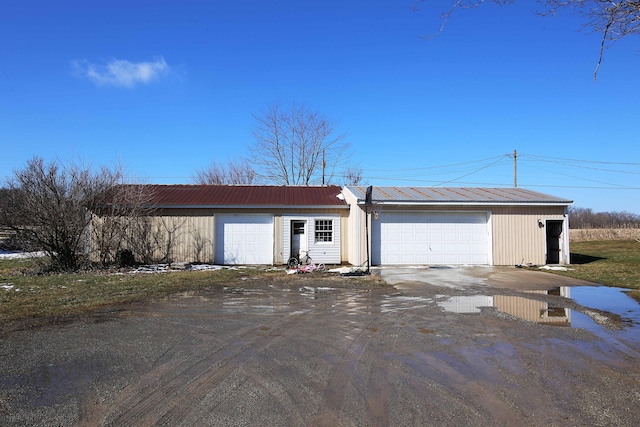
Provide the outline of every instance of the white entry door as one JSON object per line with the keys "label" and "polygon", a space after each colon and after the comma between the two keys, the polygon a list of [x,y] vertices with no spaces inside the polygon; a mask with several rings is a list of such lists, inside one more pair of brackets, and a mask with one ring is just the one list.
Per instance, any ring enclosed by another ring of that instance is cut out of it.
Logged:
{"label": "white entry door", "polygon": [[487,214],[483,212],[383,212],[379,212],[378,219],[372,219],[372,250],[371,257],[373,265],[395,265],[450,264],[454,265],[469,264],[483,265],[489,263],[488,250]]}
{"label": "white entry door", "polygon": [[307,225],[307,220],[291,220],[291,252],[290,257],[295,257],[296,256],[301,257],[305,255],[307,251],[307,237],[306,233]]}
{"label": "white entry door", "polygon": [[237,214],[239,215],[216,215],[215,235],[215,262],[223,264],[263,264],[272,265],[274,260],[273,239],[273,215],[265,215]]}

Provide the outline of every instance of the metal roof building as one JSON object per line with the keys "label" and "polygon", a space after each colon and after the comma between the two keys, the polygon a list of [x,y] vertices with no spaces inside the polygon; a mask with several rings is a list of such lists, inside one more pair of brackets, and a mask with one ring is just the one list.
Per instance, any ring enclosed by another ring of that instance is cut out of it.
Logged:
{"label": "metal roof building", "polygon": [[[140,232],[141,239],[153,239],[156,248],[152,254],[147,253],[144,259],[215,262],[221,264],[284,264],[290,257],[308,252],[316,262],[331,264],[349,263],[357,266],[368,261],[373,265],[466,265],[569,264],[568,211],[571,200],[520,188],[388,187],[371,187],[371,203],[367,204],[367,187],[309,186],[183,185],[149,185],[133,188],[145,192],[144,204],[151,208],[142,224],[149,228]],[[125,248],[134,251],[152,247],[149,243],[134,239]],[[95,213],[95,235],[99,235],[101,224],[107,224],[104,211]]]}
{"label": "metal roof building", "polygon": [[[124,248],[132,251],[137,259],[151,259],[159,261],[212,262],[219,264],[284,264],[292,256],[308,252],[317,263],[340,264],[346,251],[346,242],[343,236],[349,211],[339,186],[258,186],[236,185],[135,185],[122,187],[143,195],[141,204],[148,209],[146,220],[137,222],[148,228],[137,233],[142,237],[130,241]],[[99,228],[112,222],[104,221],[103,212],[96,212],[94,223],[96,232],[92,235],[101,235]]]}
{"label": "metal roof building", "polygon": [[[567,199],[519,188],[394,187],[372,187],[370,205],[366,205],[366,187],[349,186],[342,190],[350,207],[348,258],[352,264],[361,264],[369,258],[372,265],[435,265],[468,265],[565,264],[569,264],[568,208],[573,201]],[[366,246],[368,232],[370,247]]]}
{"label": "metal roof building", "polygon": [[[414,204],[457,204],[461,203],[468,204],[546,204],[570,205],[572,201],[521,188],[472,188],[432,187],[373,187],[372,198],[378,204],[390,203],[395,204],[407,203]],[[358,203],[364,203],[366,192],[366,187],[360,187],[348,186],[348,190],[358,199]]]}
{"label": "metal roof building", "polygon": [[164,208],[232,207],[243,208],[272,206],[276,207],[301,206],[307,206],[346,207],[346,203],[340,197],[342,189],[338,186],[280,186],[236,185],[148,185],[143,188],[149,195],[150,201],[154,206]]}

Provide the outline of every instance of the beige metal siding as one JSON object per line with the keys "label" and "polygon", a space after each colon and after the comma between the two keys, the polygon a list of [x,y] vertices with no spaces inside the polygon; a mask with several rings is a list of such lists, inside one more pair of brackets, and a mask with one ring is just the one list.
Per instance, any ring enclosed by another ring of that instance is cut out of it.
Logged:
{"label": "beige metal siding", "polygon": [[[169,260],[174,261],[205,262],[213,262],[214,256],[214,224],[213,217],[209,216],[165,216],[154,217],[156,229],[159,233],[164,233],[166,239],[171,231],[173,234],[173,246],[170,252]],[[156,252],[156,258],[160,258],[164,255],[162,249]]]}
{"label": "beige metal siding", "polygon": [[341,237],[340,240],[340,251],[341,257],[340,262],[343,263],[348,262],[349,239],[350,237],[350,226],[349,217],[344,213],[340,218]]}
{"label": "beige metal siding", "polygon": [[274,217],[274,264],[284,264],[286,261],[283,255],[283,244],[284,246],[283,237],[283,219],[282,214],[275,214]]}
{"label": "beige metal siding", "polygon": [[[171,262],[185,260],[204,262],[211,262],[213,258],[213,238],[214,234],[213,217],[204,215],[193,216],[171,215],[159,215],[157,216],[140,218],[137,222],[141,224],[146,224],[147,238],[143,240],[138,233],[128,230],[115,249],[128,249],[132,251],[138,261],[143,261],[145,257],[155,261]],[[92,259],[98,261],[98,248],[95,241],[92,241],[90,247]],[[92,220],[92,228],[97,228],[104,222],[103,218],[94,216]]]}
{"label": "beige metal siding", "polygon": [[365,229],[365,224],[364,220],[365,216],[364,208],[358,205],[356,197],[348,190],[342,192],[349,207],[349,212],[346,221],[348,224],[347,229],[342,234],[347,249],[342,253],[346,254],[346,262],[353,265],[359,265],[366,260],[366,247],[364,231]]}
{"label": "beige metal siding", "polygon": [[[540,323],[568,325],[570,320],[569,315],[569,310],[565,308],[550,308],[548,302],[516,296],[494,295],[494,307],[500,311],[528,321]],[[549,291],[528,291],[528,293],[547,295]]]}
{"label": "beige metal siding", "polygon": [[[215,247],[215,218],[216,214],[240,213],[238,209],[165,209],[157,211],[157,215],[152,217],[154,232],[163,236],[165,243],[170,230],[175,230],[172,234],[172,246],[169,258],[174,262],[213,262]],[[341,229],[349,230],[341,227],[348,222],[348,209],[318,209],[314,210],[306,209],[249,209],[245,213],[258,214],[262,213],[274,215],[274,264],[283,264],[283,229],[282,214],[306,214],[312,216],[321,216],[325,214],[339,215]],[[347,235],[340,233],[341,258],[345,258],[346,253],[341,251],[348,246]],[[163,258],[163,250],[157,250],[153,255],[158,259]]]}
{"label": "beige metal siding", "polygon": [[535,206],[531,207],[495,207],[491,209],[493,260],[494,265],[513,265],[523,263],[529,263],[540,265],[546,263],[546,228],[538,226],[540,220],[545,225],[547,220],[564,220],[564,207],[556,207]]}

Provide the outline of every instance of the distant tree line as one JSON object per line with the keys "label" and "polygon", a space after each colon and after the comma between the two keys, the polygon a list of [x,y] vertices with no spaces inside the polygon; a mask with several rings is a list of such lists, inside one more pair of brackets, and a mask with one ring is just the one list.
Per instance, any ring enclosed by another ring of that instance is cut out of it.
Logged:
{"label": "distant tree line", "polygon": [[572,207],[570,210],[569,224],[572,229],[607,228],[636,228],[640,227],[640,215],[627,212],[594,212],[593,209]]}

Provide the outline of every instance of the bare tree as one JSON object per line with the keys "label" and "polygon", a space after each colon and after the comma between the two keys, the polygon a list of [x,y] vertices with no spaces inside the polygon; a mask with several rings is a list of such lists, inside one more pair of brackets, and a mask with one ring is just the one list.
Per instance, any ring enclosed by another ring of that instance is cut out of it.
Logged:
{"label": "bare tree", "polygon": [[127,185],[121,184],[111,188],[102,199],[95,204],[91,213],[93,216],[90,229],[91,250],[101,264],[105,266],[117,261],[119,256],[121,263],[123,251],[127,251],[133,254],[132,247],[138,245],[130,237],[136,234],[136,230],[143,219],[151,215],[155,210],[152,199],[153,194],[148,186],[142,185]]}
{"label": "bare tree", "polygon": [[[602,35],[598,61],[594,73],[594,81],[597,77],[598,71],[603,59],[604,50],[610,45],[627,36],[640,34],[640,0],[538,0],[542,7],[541,11],[535,12],[541,15],[554,15],[563,8],[579,13],[584,19],[583,28]],[[517,0],[452,0],[450,10],[442,14],[442,24],[438,32],[442,31],[455,10],[462,9],[476,8],[486,1],[488,1],[501,5],[513,3]],[[413,10],[417,10],[418,3],[428,0],[414,0]]]}
{"label": "bare tree", "polygon": [[298,185],[329,184],[335,177],[337,168],[345,163],[348,145],[344,140],[344,136],[336,134],[335,125],[320,113],[310,110],[303,105],[293,102],[285,108],[278,103],[271,104],[262,114],[254,114],[255,126],[253,133],[255,141],[250,148],[252,162],[259,177],[268,182],[281,185]]}
{"label": "bare tree", "polygon": [[[192,256],[194,262],[199,263],[205,261],[204,257],[207,253],[207,248],[211,247],[214,243],[201,231],[203,230],[195,229],[190,231],[191,237],[192,245]],[[214,262],[211,256],[208,257],[211,258],[206,261]]]}
{"label": "bare tree", "polygon": [[209,167],[197,170],[193,180],[196,184],[220,184],[243,185],[251,185],[257,182],[256,172],[250,162],[245,158],[240,158],[237,160],[230,160],[225,166],[214,161]]}
{"label": "bare tree", "polygon": [[154,245],[158,252],[157,251],[156,259],[161,262],[171,264],[174,260],[174,252],[177,241],[180,237],[184,226],[187,221],[183,218],[161,217],[156,219],[157,224],[153,238]]}
{"label": "bare tree", "polygon": [[361,168],[347,167],[344,173],[343,177],[344,181],[343,185],[347,185],[354,186],[362,185],[363,175],[362,177],[363,171]]}
{"label": "bare tree", "polygon": [[96,172],[87,167],[75,164],[65,167],[56,162],[46,164],[40,157],[35,157],[28,161],[24,169],[14,171],[14,177],[7,182],[8,195],[4,205],[0,212],[0,225],[14,230],[24,250],[43,250],[48,256],[53,268],[71,270],[78,268],[86,257],[89,228],[91,221],[90,211],[102,203],[111,190],[121,177],[120,172],[103,168]]}

